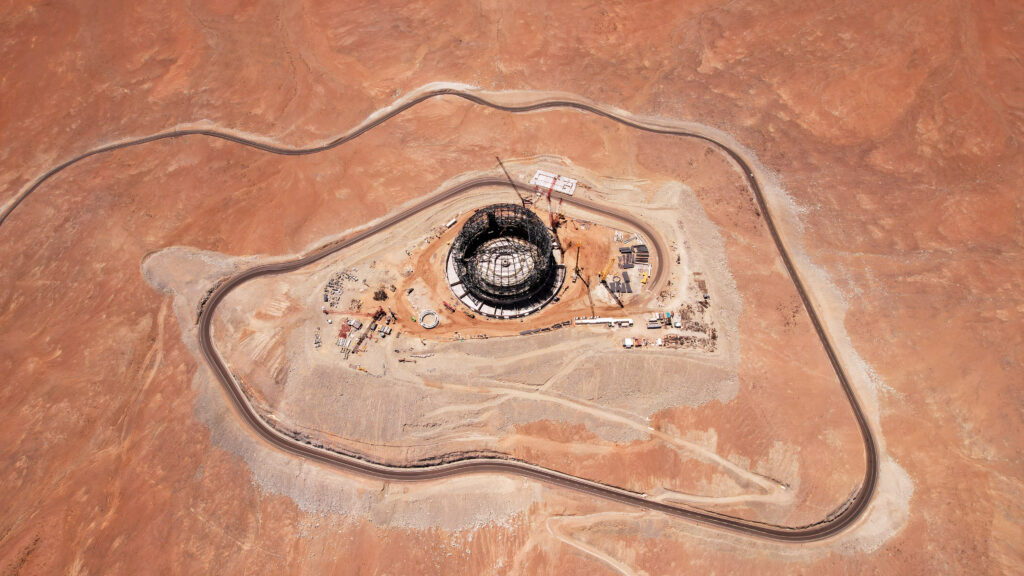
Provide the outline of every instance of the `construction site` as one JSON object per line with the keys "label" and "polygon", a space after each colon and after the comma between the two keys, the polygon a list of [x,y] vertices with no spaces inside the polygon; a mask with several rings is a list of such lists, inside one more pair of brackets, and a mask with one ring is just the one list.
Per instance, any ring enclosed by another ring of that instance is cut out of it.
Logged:
{"label": "construction site", "polygon": [[[518,196],[519,202],[494,204],[453,216],[441,225],[434,225],[416,247],[405,250],[397,276],[374,260],[360,276],[360,263],[332,274],[323,286],[321,307],[323,324],[313,328],[312,347],[340,353],[345,361],[367,352],[376,343],[406,335],[427,342],[520,337],[566,329],[562,336],[570,338],[570,329],[617,328],[623,348],[657,347],[714,349],[717,338],[706,281],[696,272],[689,288],[690,298],[666,303],[668,292],[649,283],[656,266],[671,266],[651,258],[650,240],[619,222],[600,223],[586,219],[585,212],[573,217],[565,215],[563,195],[572,196],[578,182],[539,169],[531,180],[532,194],[510,185],[508,197]],[[569,191],[552,200],[555,188]]]}
{"label": "construction site", "polygon": [[[851,511],[863,468],[840,465],[856,461],[864,449],[856,420],[820,420],[845,409],[835,374],[756,199],[744,184],[750,176],[708,143],[623,130],[574,112],[553,111],[512,116],[468,103],[438,99],[381,126],[384,134],[451,135],[455,156],[439,171],[429,147],[371,147],[355,155],[404,154],[374,176],[374,210],[357,219],[352,213],[369,205],[345,200],[319,216],[318,234],[286,255],[246,258],[164,251],[147,258],[145,274],[158,289],[181,296],[188,338],[199,337],[201,357],[218,371],[216,394],[226,391],[260,435],[311,458],[398,479],[501,469],[585,487],[588,493],[682,515],[692,510],[741,518],[745,525],[802,526]],[[307,480],[273,465],[259,485],[304,500],[318,510],[337,492],[302,485]],[[498,127],[517,144],[499,158],[472,136],[490,134]],[[616,142],[645,155],[607,154],[595,142]],[[811,400],[825,408],[809,421],[801,407]],[[463,144],[455,135],[468,124],[475,127]],[[231,431],[214,418],[218,436]],[[565,131],[594,138],[560,138]]]}
{"label": "construction site", "polygon": [[489,2],[18,2],[5,4],[0,155],[0,374],[0,471],[0,573],[5,574],[1018,574],[1024,572],[1024,474],[1021,371],[1024,346],[1023,68],[1024,16],[1020,2]]}
{"label": "construction site", "polygon": [[[242,387],[278,430],[304,443],[392,465],[420,466],[476,455],[548,463],[556,469],[641,492],[685,493],[700,468],[673,466],[653,472],[654,481],[608,475],[609,469],[560,465],[571,446],[547,443],[520,431],[539,415],[593,431],[593,449],[626,465],[642,453],[678,454],[678,439],[650,433],[648,420],[622,420],[622,410],[649,415],[667,407],[724,400],[734,393],[737,350],[734,338],[738,302],[707,238],[686,238],[707,225],[693,209],[682,221],[678,216],[679,190],[667,196],[664,210],[648,202],[643,217],[625,196],[585,172],[558,175],[556,166],[498,162],[505,181],[478,187],[408,217],[389,231],[287,275],[255,279],[238,288],[221,306],[215,330]],[[375,423],[355,416],[386,397],[395,415]],[[639,442],[638,451],[612,456],[619,442]],[[670,385],[682,369],[700,387]],[[737,488],[749,481],[737,476]]]}

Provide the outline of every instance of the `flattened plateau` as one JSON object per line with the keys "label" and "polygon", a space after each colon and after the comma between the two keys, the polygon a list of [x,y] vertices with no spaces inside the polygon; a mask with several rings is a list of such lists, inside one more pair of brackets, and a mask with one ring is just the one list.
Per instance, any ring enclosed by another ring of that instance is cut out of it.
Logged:
{"label": "flattened plateau", "polygon": [[[217,127],[296,147],[326,140],[420,86],[442,78],[497,90],[566,91],[645,115],[697,121],[729,132],[780,179],[768,197],[861,394],[893,467],[866,522],[846,539],[793,549],[773,546],[593,502],[574,494],[520,480],[482,476],[418,487],[359,480],[286,460],[245,434],[194,352],[194,304],[205,289],[240,266],[306,252],[323,238],[360,226],[470,170],[489,169],[506,136],[499,131],[476,138],[477,156],[444,157],[438,135],[410,130],[408,142],[440,157],[411,175],[378,154],[403,134],[366,135],[367,148],[285,161],[209,140],[169,141],[82,162],[59,175],[0,227],[0,352],[1,460],[0,568],[11,573],[561,573],[914,573],[1019,573],[1023,564],[1020,386],[1024,268],[1021,55],[1021,11],[1011,2],[796,3],[710,2],[635,4],[485,2],[470,9],[448,3],[124,3],[13,3],[4,10],[0,121],[0,197],[4,203],[52,166],[94,147],[183,125]],[[681,429],[719,430],[745,399],[765,392],[740,388],[728,404],[711,401],[671,416]],[[590,155],[566,151],[577,169],[600,168],[609,155],[632,157],[640,143],[591,132]],[[177,245],[176,284],[203,288],[177,296],[153,290],[139,270]],[[758,452],[763,420],[757,414],[722,439],[690,437],[725,453]],[[699,170],[668,176],[704,199],[720,182],[701,182],[702,173],[727,174],[697,160]],[[546,423],[523,426],[522,434],[573,443],[584,431]],[[639,181],[650,168],[639,164],[629,170],[596,174]],[[793,396],[787,404],[823,414],[813,398]],[[758,299],[743,293],[743,315],[771,317],[768,310],[748,310]],[[521,141],[505,157],[534,158]],[[742,272],[744,260],[728,253],[733,275]]]}

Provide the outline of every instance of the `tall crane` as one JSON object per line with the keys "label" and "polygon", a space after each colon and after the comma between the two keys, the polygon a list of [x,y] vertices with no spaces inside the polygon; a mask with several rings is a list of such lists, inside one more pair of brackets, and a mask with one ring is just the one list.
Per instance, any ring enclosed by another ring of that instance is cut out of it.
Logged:
{"label": "tall crane", "polygon": [[552,207],[551,198],[554,183],[547,189],[547,204],[550,222],[550,227],[557,243],[561,249],[562,244],[558,233],[558,228],[560,224],[560,215],[556,215]]}
{"label": "tall crane", "polygon": [[547,204],[549,215],[550,223],[553,230],[557,227],[556,218],[555,214],[552,207],[551,198],[554,183],[548,187],[547,194]]}
{"label": "tall crane", "polygon": [[580,279],[580,272],[579,261],[580,255],[581,243],[577,243],[577,248],[575,261],[573,282],[574,284],[579,277]]}
{"label": "tall crane", "polygon": [[613,256],[606,265],[602,271],[599,276],[599,281],[604,281],[605,278],[609,273],[616,260]]}
{"label": "tall crane", "polygon": [[624,308],[624,305],[618,296],[607,283],[606,278],[616,260],[613,256],[598,277],[599,281],[608,291],[616,303],[620,308]]}
{"label": "tall crane", "polygon": [[503,163],[500,159],[501,158],[496,156],[496,159],[507,178],[513,190],[516,194],[520,201],[524,209],[528,207],[525,199],[519,192],[519,190],[516,186],[510,174]]}
{"label": "tall crane", "polygon": [[577,276],[583,283],[586,289],[586,292],[591,313],[591,317],[596,317],[594,302],[592,297],[590,284],[587,280],[583,275],[577,274]]}
{"label": "tall crane", "polygon": [[582,242],[577,243],[576,259],[575,260],[573,284],[578,279],[582,281],[585,287],[591,313],[591,317],[596,317],[595,308],[591,292],[591,288],[589,283],[585,277],[581,273],[581,269],[579,265],[580,251],[582,246]]}

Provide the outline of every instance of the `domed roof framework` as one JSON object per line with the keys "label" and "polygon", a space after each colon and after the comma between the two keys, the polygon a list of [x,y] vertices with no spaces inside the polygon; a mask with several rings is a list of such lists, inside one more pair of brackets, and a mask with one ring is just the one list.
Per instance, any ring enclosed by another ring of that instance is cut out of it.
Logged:
{"label": "domed roof framework", "polygon": [[463,288],[479,302],[501,309],[527,308],[540,297],[549,297],[552,284],[563,276],[556,273],[560,267],[555,259],[554,237],[543,221],[532,212],[517,204],[496,204],[481,209],[469,218],[452,245],[449,260]]}

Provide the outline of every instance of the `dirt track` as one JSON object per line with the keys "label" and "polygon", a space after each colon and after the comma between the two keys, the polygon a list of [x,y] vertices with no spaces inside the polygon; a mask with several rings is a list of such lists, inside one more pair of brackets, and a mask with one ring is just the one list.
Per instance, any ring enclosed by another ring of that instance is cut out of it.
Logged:
{"label": "dirt track", "polygon": [[[866,458],[865,479],[853,501],[835,517],[809,526],[789,528],[764,525],[716,514],[655,503],[624,491],[570,477],[521,462],[471,459],[423,469],[386,468],[360,459],[334,454],[299,443],[275,431],[260,418],[248,403],[213,346],[210,334],[212,316],[218,302],[235,287],[255,277],[294,270],[386,229],[412,214],[444,199],[480,186],[501,185],[505,180],[486,178],[461,183],[434,197],[418,203],[347,239],[321,248],[297,260],[252,268],[225,281],[212,293],[200,315],[200,345],[204,356],[234,400],[241,415],[264,439],[284,450],[343,468],[392,480],[430,479],[467,472],[496,471],[511,472],[631,505],[685,517],[704,523],[764,538],[788,541],[819,540],[838,533],[857,519],[869,503],[877,478],[877,448],[869,426],[842,367],[776,228],[753,170],[740,154],[709,135],[643,123],[586,102],[570,100],[551,100],[521,105],[505,105],[493,102],[474,93],[448,88],[423,93],[388,110],[345,135],[320,146],[301,149],[283,148],[221,132],[209,130],[172,131],[95,149],[63,163],[46,172],[12,201],[0,215],[1,226],[19,205],[52,176],[83,159],[103,153],[164,139],[195,135],[215,137],[276,154],[303,155],[327,150],[348,142],[421,102],[440,96],[453,96],[508,112],[525,112],[553,108],[571,108],[595,114],[630,127],[654,133],[700,139],[713,145],[732,159],[740,169],[762,212],[776,246],[794,283],[852,408],[864,441]],[[664,261],[665,251],[656,234],[641,221],[594,203],[574,197],[564,197],[565,201],[626,221],[651,238],[660,263]],[[656,287],[661,283],[664,267],[659,267],[651,283]],[[529,189],[525,184],[516,183],[520,188]]]}

